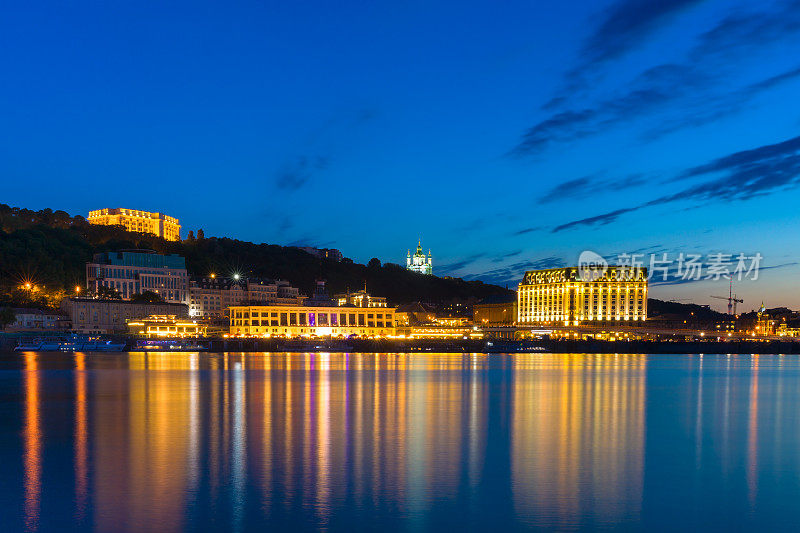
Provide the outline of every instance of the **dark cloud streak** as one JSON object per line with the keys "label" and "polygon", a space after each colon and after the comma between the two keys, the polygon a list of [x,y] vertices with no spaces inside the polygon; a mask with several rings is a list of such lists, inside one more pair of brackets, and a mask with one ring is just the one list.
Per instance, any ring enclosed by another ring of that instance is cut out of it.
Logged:
{"label": "dark cloud streak", "polygon": [[328,167],[329,161],[327,157],[318,155],[312,156],[304,156],[297,156],[294,160],[283,165],[276,174],[275,179],[275,184],[279,190],[296,191],[304,186],[312,177],[316,173],[324,170]]}
{"label": "dark cloud streak", "polygon": [[708,181],[690,186],[676,193],[662,196],[636,206],[618,209],[607,213],[574,221],[557,226],[551,231],[558,232],[580,226],[591,226],[604,225],[614,222],[622,215],[646,208],[682,201],[723,201],[742,200],[771,194],[779,190],[800,186],[800,136],[785,141],[748,150],[739,151],[686,170],[677,177],[678,181],[713,175],[717,177]]}
{"label": "dark cloud streak", "polygon": [[[645,115],[667,111],[672,104],[680,106],[680,113],[660,117],[659,125],[643,133],[647,141],[683,128],[702,125],[739,111],[752,98],[778,85],[800,77],[798,69],[780,73],[738,89],[729,89],[731,75],[739,71],[738,59],[753,56],[758,50],[800,33],[800,0],[780,2],[774,11],[737,13],[720,20],[709,30],[699,36],[697,43],[682,61],[652,66],[639,74],[616,95],[582,107],[555,111],[525,131],[517,145],[508,154],[515,157],[531,156],[542,152],[552,144],[570,142],[594,135],[616,125],[637,120]],[[651,14],[635,1],[619,3],[613,10],[622,12],[621,20],[638,20],[637,11],[642,10],[642,26],[634,24],[636,28],[646,28],[655,22],[663,22],[664,18],[657,16],[663,8],[665,14],[688,7],[688,2],[644,2],[656,6]],[[587,50],[584,55],[595,60],[616,57],[615,39],[607,46],[599,45],[599,38],[608,35],[609,28],[626,27],[626,22],[610,23],[606,21],[600,25],[595,35],[588,42],[600,46],[593,56]],[[635,40],[639,30],[619,37],[624,41]],[[571,95],[568,89],[554,101],[567,102]]]}

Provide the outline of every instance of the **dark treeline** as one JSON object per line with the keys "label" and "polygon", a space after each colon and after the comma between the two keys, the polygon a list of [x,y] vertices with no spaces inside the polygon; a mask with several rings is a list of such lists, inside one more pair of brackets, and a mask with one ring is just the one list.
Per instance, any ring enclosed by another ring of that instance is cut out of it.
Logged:
{"label": "dark treeline", "polygon": [[312,293],[316,279],[325,279],[330,294],[366,287],[373,294],[387,297],[392,304],[400,304],[415,301],[473,301],[490,295],[510,293],[505,288],[476,281],[468,281],[415,274],[396,264],[382,264],[376,258],[370,261],[369,266],[355,263],[347,258],[340,262],[318,258],[297,248],[246,242],[228,238],[208,238],[170,242],[152,235],[130,232],[119,226],[99,226],[89,224],[84,217],[47,209],[36,211],[0,205],[0,288],[3,294],[1,304],[19,304],[19,287],[27,281],[32,281],[50,291],[62,290],[68,293],[76,286],[85,284],[85,263],[97,252],[131,249],[149,249],[161,253],[174,253],[185,257],[190,275],[203,276],[214,273],[218,276],[232,276],[235,272],[244,277],[275,278],[288,280],[307,294]]}

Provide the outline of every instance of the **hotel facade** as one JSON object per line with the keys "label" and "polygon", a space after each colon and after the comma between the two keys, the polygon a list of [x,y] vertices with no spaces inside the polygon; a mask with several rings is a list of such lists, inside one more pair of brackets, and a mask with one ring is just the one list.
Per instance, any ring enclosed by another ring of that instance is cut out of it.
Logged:
{"label": "hotel facade", "polygon": [[151,251],[141,250],[100,253],[94,255],[92,262],[86,264],[87,291],[98,293],[102,287],[116,290],[123,299],[128,300],[134,295],[148,291],[158,294],[167,302],[188,304],[190,298],[187,271],[184,258],[177,255],[161,255]]}
{"label": "hotel facade", "polygon": [[247,304],[252,305],[301,305],[305,297],[300,294],[298,288],[292,286],[288,281],[280,280],[270,280],[248,279],[236,280],[228,278],[207,277],[203,278],[193,278],[190,282],[190,291],[189,312],[191,317],[218,318],[224,317],[230,307]]}
{"label": "hotel facade", "polygon": [[642,267],[610,266],[603,268],[584,268],[572,267],[531,271],[527,271],[518,288],[517,320],[518,326],[533,325],[560,325],[564,326],[645,321],[647,314],[647,269]]}
{"label": "hotel facade", "polygon": [[269,305],[265,306],[235,306],[230,309],[230,335],[269,337],[285,337],[289,338],[318,336],[347,337],[351,335],[362,337],[393,337],[396,333],[394,318],[395,308],[316,306],[298,306]]}
{"label": "hotel facade", "polygon": [[174,241],[180,240],[180,231],[181,227],[178,219],[161,213],[122,208],[105,208],[97,210],[90,211],[87,220],[90,224],[103,225],[120,225],[125,227],[128,231],[153,234],[167,240]]}

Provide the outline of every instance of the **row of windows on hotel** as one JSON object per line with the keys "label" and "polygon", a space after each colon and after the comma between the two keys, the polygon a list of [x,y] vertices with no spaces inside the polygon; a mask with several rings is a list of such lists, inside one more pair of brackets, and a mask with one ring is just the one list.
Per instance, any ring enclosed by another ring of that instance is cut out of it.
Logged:
{"label": "row of windows on hotel", "polygon": [[173,278],[165,277],[142,277],[140,281],[97,280],[97,286],[115,289],[123,299],[131,298],[134,294],[139,294],[145,291],[155,292],[167,301],[178,302],[185,302],[187,293],[185,289],[185,284]]}
{"label": "row of windows on hotel", "polygon": [[152,269],[132,268],[109,266],[99,266],[97,269],[97,277],[125,279],[136,279],[143,276],[166,276],[172,278],[188,279],[188,275],[186,269],[166,269],[162,268]]}
{"label": "row of windows on hotel", "polygon": [[261,312],[235,311],[231,316],[231,326],[285,326],[332,327],[341,326],[378,328],[393,327],[393,315],[389,313],[346,313],[296,312]]}
{"label": "row of windows on hotel", "polygon": [[557,320],[565,317],[570,314],[570,308],[574,309],[576,317],[580,319],[624,318],[636,319],[645,317],[646,288],[593,290],[573,292],[535,287],[522,289],[520,293],[520,304],[519,317],[520,321],[542,321]]}

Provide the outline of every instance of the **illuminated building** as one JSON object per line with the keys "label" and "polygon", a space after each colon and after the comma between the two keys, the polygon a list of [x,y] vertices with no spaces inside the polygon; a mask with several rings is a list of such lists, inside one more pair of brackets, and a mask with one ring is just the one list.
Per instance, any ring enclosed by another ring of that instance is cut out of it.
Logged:
{"label": "illuminated building", "polygon": [[777,331],[777,335],[781,336],[790,337],[797,338],[795,337],[800,337],[800,328],[790,328],[784,320],[779,326]]}
{"label": "illuminated building", "polygon": [[70,317],[73,330],[79,333],[99,334],[120,333],[127,332],[127,325],[129,321],[135,321],[151,315],[172,315],[180,317],[187,317],[188,309],[186,305],[182,304],[159,302],[155,303],[145,302],[136,302],[110,299],[108,300],[88,298],[65,298],[61,304],[61,310]]}
{"label": "illuminated building", "polygon": [[265,306],[235,306],[230,308],[230,334],[235,335],[271,337],[269,336],[294,337],[326,336],[343,337],[354,335],[361,337],[390,337],[395,335],[394,308],[385,308],[321,306],[290,306],[269,305]]}
{"label": "illuminated building", "polygon": [[335,295],[334,298],[339,306],[351,305],[357,307],[387,307],[386,297],[378,297],[372,296],[365,290],[361,290],[359,291]]}
{"label": "illuminated building", "polygon": [[473,305],[473,320],[476,326],[509,326],[514,324],[517,318],[517,297],[513,294],[508,296],[500,295],[488,297],[478,303]]}
{"label": "illuminated building", "polygon": [[432,255],[430,249],[427,256],[423,251],[421,245],[421,240],[419,240],[416,250],[412,257],[410,250],[408,250],[406,263],[407,265],[407,269],[422,274],[432,274]]}
{"label": "illuminated building", "polygon": [[432,324],[435,318],[435,311],[425,304],[419,302],[415,302],[410,304],[404,304],[397,307],[395,315],[396,324],[399,326],[414,326],[424,324]]}
{"label": "illuminated building", "polygon": [[753,334],[762,336],[776,335],[776,320],[772,319],[771,315],[767,313],[763,302],[757,313],[757,317],[754,329]]}
{"label": "illuminated building", "polygon": [[128,326],[130,333],[134,335],[145,336],[149,338],[166,337],[192,337],[205,336],[207,329],[205,325],[189,319],[177,317],[174,315],[152,315],[140,320],[129,321]]}
{"label": "illuminated building", "polygon": [[105,225],[122,225],[128,231],[152,234],[170,241],[180,241],[180,231],[181,227],[177,218],[171,217],[162,213],[120,208],[104,209],[90,211],[87,220],[90,224]]}
{"label": "illuminated building", "polygon": [[518,325],[535,324],[570,325],[604,322],[628,322],[645,321],[647,314],[647,270],[641,267],[610,266],[603,268],[582,268],[572,267],[531,271],[527,271],[518,288]]}
{"label": "illuminated building", "polygon": [[7,329],[19,331],[30,330],[46,330],[69,329],[69,319],[64,315],[38,309],[18,308],[12,308],[16,318],[15,322],[10,324]]}
{"label": "illuminated building", "polygon": [[471,318],[467,317],[437,314],[429,305],[417,302],[401,305],[395,310],[395,320],[398,336],[412,338],[482,338],[483,334],[473,326]]}
{"label": "illuminated building", "polygon": [[318,258],[323,259],[330,259],[339,262],[343,259],[343,254],[338,249],[320,248],[305,246],[307,247],[300,247],[300,249]]}
{"label": "illuminated building", "polygon": [[423,339],[431,339],[444,338],[459,339],[470,338],[474,339],[483,338],[483,333],[473,326],[471,319],[463,317],[434,317],[431,322],[404,328],[398,328],[398,333],[410,338]]}
{"label": "illuminated building", "polygon": [[302,305],[304,297],[299,294],[299,290],[291,285],[288,281],[280,280],[269,280],[220,278],[215,277],[193,278],[190,283],[190,291],[189,312],[191,317],[199,317],[220,318],[225,316],[226,310],[232,306],[251,304]]}
{"label": "illuminated building", "polygon": [[98,293],[101,287],[116,290],[123,299],[129,299],[134,295],[143,293],[147,291],[155,293],[167,302],[182,303],[189,303],[188,276],[184,258],[177,255],[162,255],[146,250],[130,250],[126,251],[100,253],[94,255],[92,262],[86,264],[87,290]]}

